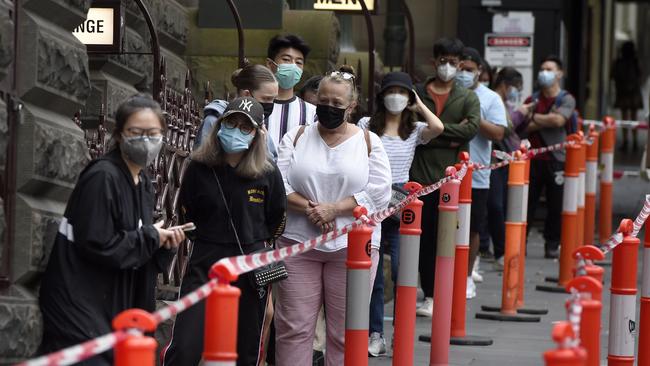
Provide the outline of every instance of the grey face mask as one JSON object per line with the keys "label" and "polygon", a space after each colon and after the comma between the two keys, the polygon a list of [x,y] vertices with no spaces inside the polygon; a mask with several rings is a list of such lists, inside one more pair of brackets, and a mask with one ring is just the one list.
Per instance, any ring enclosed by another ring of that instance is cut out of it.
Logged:
{"label": "grey face mask", "polygon": [[134,163],[142,167],[146,167],[154,161],[158,155],[163,145],[162,136],[158,137],[138,136],[128,137],[122,136],[122,141],[120,147],[127,157]]}

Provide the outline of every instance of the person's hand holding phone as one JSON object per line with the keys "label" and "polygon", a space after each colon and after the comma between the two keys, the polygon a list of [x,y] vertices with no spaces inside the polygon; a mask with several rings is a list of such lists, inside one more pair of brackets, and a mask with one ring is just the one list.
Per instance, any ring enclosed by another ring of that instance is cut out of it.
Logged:
{"label": "person's hand holding phone", "polygon": [[186,237],[184,232],[188,230],[193,230],[195,227],[193,223],[187,223],[183,225],[166,228],[162,228],[163,222],[161,221],[154,225],[159,235],[160,247],[164,247],[166,249],[176,249],[184,241]]}

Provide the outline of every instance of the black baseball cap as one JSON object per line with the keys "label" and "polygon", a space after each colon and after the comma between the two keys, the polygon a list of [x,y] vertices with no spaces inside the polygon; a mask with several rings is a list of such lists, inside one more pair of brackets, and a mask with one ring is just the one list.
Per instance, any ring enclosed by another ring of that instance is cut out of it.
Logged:
{"label": "black baseball cap", "polygon": [[462,53],[461,60],[466,60],[475,62],[480,67],[483,63],[482,57],[481,57],[479,52],[475,48],[469,47],[464,47]]}
{"label": "black baseball cap", "polygon": [[391,87],[396,86],[401,87],[409,91],[411,102],[415,101],[415,96],[413,90],[413,84],[411,78],[407,73],[401,72],[390,72],[385,75],[382,80],[381,85],[381,89],[378,96],[383,96],[384,92]]}
{"label": "black baseball cap", "polygon": [[237,113],[241,113],[247,116],[255,127],[258,128],[262,125],[264,117],[264,110],[261,104],[251,97],[239,97],[231,101],[228,106],[223,113],[222,118],[224,118],[232,114]]}

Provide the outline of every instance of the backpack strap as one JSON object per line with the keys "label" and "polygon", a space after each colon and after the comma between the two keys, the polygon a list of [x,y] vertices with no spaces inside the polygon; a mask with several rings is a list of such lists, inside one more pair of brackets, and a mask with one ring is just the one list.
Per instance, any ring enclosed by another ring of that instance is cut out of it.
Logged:
{"label": "backpack strap", "polygon": [[303,100],[299,98],[300,103],[300,113],[299,124],[302,125],[306,125],[306,102]]}
{"label": "backpack strap", "polygon": [[369,133],[368,129],[364,129],[364,135],[367,147],[367,152],[369,157],[371,154],[372,147]]}
{"label": "backpack strap", "polygon": [[555,102],[555,107],[557,108],[561,106],[563,98],[569,93],[566,90],[562,89],[561,89],[559,93],[556,97]]}
{"label": "backpack strap", "polygon": [[298,139],[299,139],[304,132],[305,130],[305,125],[301,125],[298,130],[296,136],[295,136],[293,144],[294,148],[296,147]]}

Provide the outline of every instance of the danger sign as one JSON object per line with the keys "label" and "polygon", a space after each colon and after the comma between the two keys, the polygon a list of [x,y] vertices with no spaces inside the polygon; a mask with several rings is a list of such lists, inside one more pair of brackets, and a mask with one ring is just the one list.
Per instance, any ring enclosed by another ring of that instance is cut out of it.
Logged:
{"label": "danger sign", "polygon": [[531,66],[533,62],[533,34],[498,34],[493,33],[485,35],[485,60],[492,65],[499,66]]}

